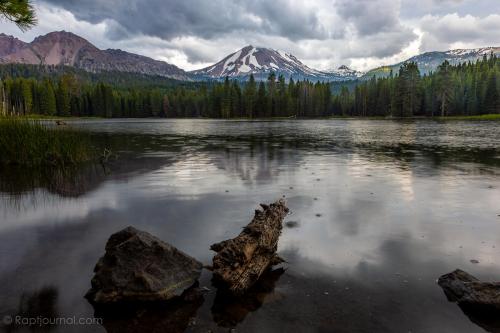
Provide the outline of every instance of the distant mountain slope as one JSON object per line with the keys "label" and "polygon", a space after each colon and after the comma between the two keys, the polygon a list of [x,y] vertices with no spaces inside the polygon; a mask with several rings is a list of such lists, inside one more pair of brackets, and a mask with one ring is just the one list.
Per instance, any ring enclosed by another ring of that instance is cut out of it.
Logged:
{"label": "distant mountain slope", "polygon": [[334,81],[354,79],[357,78],[357,72],[351,70],[344,66],[337,70],[328,72],[316,70],[309,67],[304,64],[292,54],[268,48],[256,47],[249,45],[224,58],[214,65],[198,70],[190,72],[200,78],[211,79],[222,79],[226,77],[246,80],[252,73],[257,80],[265,80],[270,72],[284,75],[288,79],[291,77],[295,79],[308,79],[314,81]]}
{"label": "distant mountain slope", "polygon": [[402,62],[392,65],[378,67],[367,72],[363,77],[366,78],[371,78],[372,76],[381,77],[388,76],[392,70],[395,75],[403,63],[407,62],[416,62],[422,74],[431,72],[436,70],[440,64],[447,60],[454,65],[461,63],[470,61],[474,62],[486,55],[493,53],[500,56],[500,47],[484,47],[486,48],[468,49],[458,49],[441,52],[438,51],[428,52],[412,57]]}
{"label": "distant mountain slope", "polygon": [[325,72],[331,74],[329,75],[334,75],[337,77],[342,78],[342,80],[353,80],[362,77],[365,73],[363,72],[354,70],[344,65],[343,65],[339,67],[340,68],[325,71]]}
{"label": "distant mountain slope", "polygon": [[91,72],[112,71],[117,71],[160,76],[182,80],[190,80],[189,75],[183,70],[173,65],[146,57],[115,49],[101,50],[96,47],[86,40],[70,32],[60,31],[62,32],[52,32],[46,35],[35,38],[31,43],[25,43],[13,37],[4,34],[0,34],[0,63],[9,63],[53,65],[60,65],[71,66]]}

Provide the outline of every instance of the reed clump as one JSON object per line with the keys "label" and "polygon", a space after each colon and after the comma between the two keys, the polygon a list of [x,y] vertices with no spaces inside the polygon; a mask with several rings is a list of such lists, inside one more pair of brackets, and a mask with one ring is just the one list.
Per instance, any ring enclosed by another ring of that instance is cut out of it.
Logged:
{"label": "reed clump", "polygon": [[90,135],[84,131],[78,130],[65,126],[57,126],[35,120],[22,119],[8,117],[4,118],[0,118],[0,166],[8,166],[15,165],[31,167],[66,167],[78,165],[91,160],[95,158],[92,147]]}

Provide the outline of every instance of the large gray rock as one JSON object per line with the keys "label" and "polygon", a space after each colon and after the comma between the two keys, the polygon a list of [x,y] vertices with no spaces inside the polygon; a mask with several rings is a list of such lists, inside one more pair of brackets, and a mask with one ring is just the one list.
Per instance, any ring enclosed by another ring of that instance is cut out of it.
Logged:
{"label": "large gray rock", "polygon": [[473,276],[461,270],[458,269],[442,276],[438,279],[438,283],[443,289],[449,300],[460,304],[469,305],[485,305],[494,307],[500,309],[500,282],[482,282]]}
{"label": "large gray rock", "polygon": [[180,296],[184,291],[195,283],[201,274],[202,264],[193,258],[146,232],[138,230],[132,227],[128,227],[110,236],[106,246],[104,256],[100,258],[94,269],[95,274],[91,282],[92,288],[87,292],[86,297],[91,303],[112,303],[122,301],[155,301],[168,300],[176,296]]}

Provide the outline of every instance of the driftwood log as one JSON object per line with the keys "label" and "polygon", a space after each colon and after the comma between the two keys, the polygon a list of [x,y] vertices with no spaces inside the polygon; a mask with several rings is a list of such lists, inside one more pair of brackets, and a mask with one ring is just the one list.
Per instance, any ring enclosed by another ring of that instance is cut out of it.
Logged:
{"label": "driftwood log", "polygon": [[283,221],[289,210],[288,210],[283,199],[269,205],[261,204],[262,210],[256,210],[254,218],[248,225],[244,227],[242,232],[235,238],[223,241],[212,245],[210,249],[218,253],[213,257],[213,269],[214,277],[226,284],[229,290],[235,294],[241,294],[248,290],[270,266],[281,263],[283,260],[277,256],[276,252],[279,238],[283,225]]}

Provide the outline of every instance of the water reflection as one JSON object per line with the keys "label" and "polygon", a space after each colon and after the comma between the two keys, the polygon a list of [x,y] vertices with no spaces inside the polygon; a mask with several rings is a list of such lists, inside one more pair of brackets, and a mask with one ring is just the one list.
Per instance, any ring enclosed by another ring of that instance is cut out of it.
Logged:
{"label": "water reflection", "polygon": [[256,311],[262,306],[265,301],[269,302],[271,298],[278,296],[273,295],[276,283],[285,271],[282,267],[274,270],[270,270],[264,273],[256,284],[251,288],[242,296],[234,296],[222,287],[218,288],[211,310],[214,322],[221,327],[235,327],[239,323],[243,321],[250,312]]}
{"label": "water reflection", "polygon": [[[57,307],[58,293],[57,289],[51,285],[34,292],[23,292],[20,298],[18,308],[15,314],[9,314],[9,318],[13,318],[11,323],[6,325],[5,328],[7,332],[13,332],[25,329],[28,327],[30,331],[51,331],[55,326],[56,319],[59,315]],[[28,323],[27,320],[38,320],[38,322]],[[21,318],[19,324],[15,318]]]}
{"label": "water reflection", "polygon": [[459,306],[464,313],[472,322],[481,327],[487,332],[496,333],[500,333],[500,310],[496,308],[488,307],[461,305]]}
{"label": "water reflection", "polygon": [[97,318],[102,318],[104,327],[108,333],[163,332],[181,333],[185,331],[192,322],[195,316],[197,311],[204,302],[204,298],[202,292],[196,287],[192,287],[181,296],[166,302],[161,302],[137,304],[119,304],[104,306],[96,306],[94,316]]}
{"label": "water reflection", "polygon": [[13,198],[17,198],[28,192],[34,191],[36,189],[46,189],[49,193],[56,194],[63,197],[78,197],[96,188],[101,183],[105,176],[106,172],[100,165],[87,165],[80,168],[62,170],[62,169],[35,170],[33,169],[20,169],[14,168],[4,169],[0,171],[0,192],[5,192],[11,194]]}
{"label": "water reflection", "polygon": [[[480,332],[482,324],[472,316],[470,320],[456,305],[448,302],[435,282],[437,277],[460,266],[484,281],[499,275],[500,223],[498,205],[500,201],[500,126],[470,123],[327,121],[242,122],[170,120],[137,122],[124,121],[83,122],[79,125],[95,132],[119,157],[107,172],[84,170],[67,181],[58,180],[51,185],[35,179],[24,183],[21,173],[0,175],[0,313],[17,309],[22,293],[51,285],[58,290],[57,309],[62,315],[91,317],[95,310],[82,298],[89,287],[93,266],[101,255],[108,236],[128,225],[148,231],[207,264],[211,261],[210,244],[233,237],[249,222],[258,203],[273,201],[285,195],[292,213],[286,222],[297,222],[284,230],[279,245],[279,254],[289,262],[288,269],[247,299],[226,298],[211,286],[209,273],[203,275],[199,286],[211,287],[202,303],[187,309],[189,321],[179,319],[181,329],[194,332],[225,331],[231,326],[242,332],[269,331],[403,332]],[[141,318],[141,313],[160,329],[171,324],[162,309],[132,312],[132,322],[111,314],[100,331],[146,327]],[[478,259],[481,264],[473,265],[469,259]],[[87,331],[73,326],[73,331]]]}

